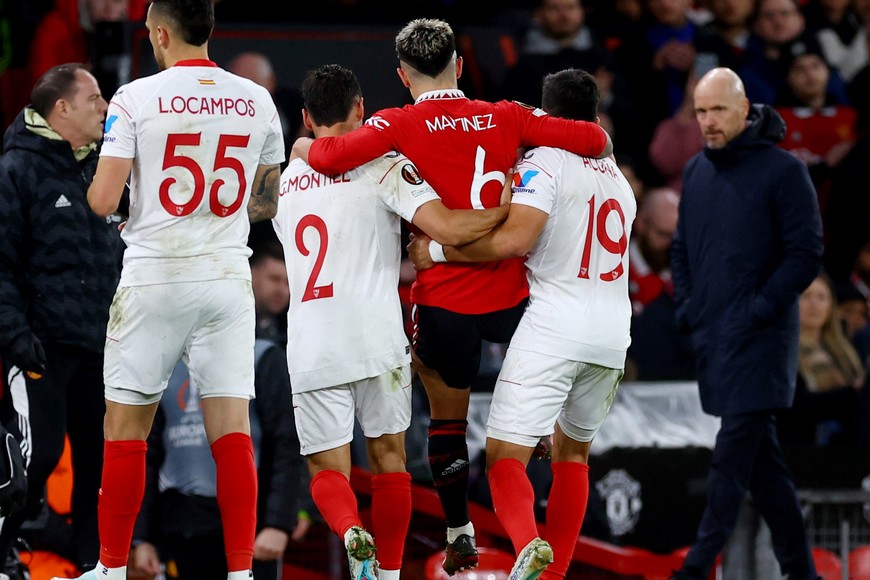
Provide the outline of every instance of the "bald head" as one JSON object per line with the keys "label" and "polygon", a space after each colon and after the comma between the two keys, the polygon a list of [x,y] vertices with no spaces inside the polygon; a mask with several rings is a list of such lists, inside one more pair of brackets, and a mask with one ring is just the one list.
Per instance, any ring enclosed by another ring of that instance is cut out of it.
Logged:
{"label": "bald head", "polygon": [[270,61],[265,55],[254,52],[246,52],[238,55],[228,65],[227,70],[239,76],[246,78],[267,89],[273,95],[277,84],[275,73]]}
{"label": "bald head", "polygon": [[699,80],[694,90],[694,111],[707,145],[710,149],[718,149],[723,147],[744,130],[749,110],[749,104],[742,80],[734,71],[728,68],[720,67],[711,70]]}
{"label": "bald head", "polygon": [[635,229],[642,254],[650,267],[658,273],[669,267],[669,252],[678,221],[678,212],[680,197],[679,193],[670,188],[662,187],[648,190],[642,199],[635,224]]}

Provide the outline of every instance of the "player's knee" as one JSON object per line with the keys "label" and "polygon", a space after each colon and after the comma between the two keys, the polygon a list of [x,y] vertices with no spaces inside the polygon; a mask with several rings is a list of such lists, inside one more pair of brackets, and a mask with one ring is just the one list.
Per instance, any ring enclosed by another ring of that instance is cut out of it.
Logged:
{"label": "player's knee", "polygon": [[368,441],[369,460],[371,471],[375,474],[401,472],[405,472],[406,460],[406,456],[403,433],[394,435],[385,435]]}

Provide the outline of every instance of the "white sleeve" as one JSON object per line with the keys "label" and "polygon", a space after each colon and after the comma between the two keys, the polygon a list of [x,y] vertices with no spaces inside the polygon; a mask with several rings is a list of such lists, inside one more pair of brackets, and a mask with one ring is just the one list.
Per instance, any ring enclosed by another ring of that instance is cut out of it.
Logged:
{"label": "white sleeve", "polygon": [[119,88],[111,100],[107,109],[103,140],[100,153],[101,156],[108,156],[129,159],[136,157],[136,128],[135,115],[138,108],[132,97],[129,84]]}
{"label": "white sleeve", "polygon": [[273,165],[282,164],[286,158],[284,147],[283,134],[280,118],[275,105],[268,93],[265,102],[267,105],[266,110],[271,114],[267,131],[267,135],[260,156],[259,165]]}
{"label": "white sleeve", "polygon": [[559,169],[564,161],[564,153],[559,150],[548,148],[537,148],[526,153],[515,169],[512,188],[513,194],[511,203],[530,206],[550,214],[554,205],[558,188],[558,181]]}
{"label": "white sleeve", "polygon": [[407,221],[411,222],[417,210],[423,205],[431,201],[440,199],[432,187],[422,179],[417,169],[411,161],[403,156],[386,156],[373,161],[371,169],[379,169],[379,171],[367,171],[368,175],[376,180],[379,185],[378,192],[384,204]]}

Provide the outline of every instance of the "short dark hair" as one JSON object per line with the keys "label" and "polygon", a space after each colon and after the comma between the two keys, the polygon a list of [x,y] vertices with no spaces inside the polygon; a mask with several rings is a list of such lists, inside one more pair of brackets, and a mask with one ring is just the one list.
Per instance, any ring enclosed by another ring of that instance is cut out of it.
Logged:
{"label": "short dark hair", "polygon": [[542,107],[549,115],[569,119],[594,122],[597,116],[600,97],[600,90],[594,77],[586,71],[579,69],[567,69],[562,71],[548,75],[544,78],[542,96]]}
{"label": "short dark hair", "polygon": [[249,259],[249,263],[252,267],[263,262],[268,258],[284,262],[284,253],[282,244],[277,239],[268,239],[252,246],[252,253]]}
{"label": "short dark hair", "polygon": [[36,82],[31,93],[31,108],[44,118],[48,116],[59,99],[72,99],[78,91],[77,82],[77,70],[87,70],[82,63],[68,63],[54,66],[44,73]]}
{"label": "short dark hair", "polygon": [[185,43],[195,46],[201,46],[209,40],[215,24],[213,0],[151,0],[151,10],[158,10],[163,17],[173,22]]}
{"label": "short dark hair", "polygon": [[306,75],[302,83],[301,90],[305,109],[313,121],[318,125],[327,127],[346,120],[353,106],[362,96],[361,88],[355,75],[351,70],[336,64],[329,64],[310,71]]}
{"label": "short dark hair", "polygon": [[423,74],[433,78],[445,70],[455,52],[455,36],[449,24],[445,21],[433,19],[415,19],[407,24],[397,35],[395,43],[398,58]]}

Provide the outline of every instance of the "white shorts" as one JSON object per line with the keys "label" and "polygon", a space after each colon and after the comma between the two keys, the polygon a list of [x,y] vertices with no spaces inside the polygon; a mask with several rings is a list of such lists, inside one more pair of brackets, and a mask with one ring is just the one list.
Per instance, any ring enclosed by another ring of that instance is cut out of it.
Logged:
{"label": "white shorts", "polygon": [[165,389],[171,373],[180,359],[184,360],[203,397],[223,397],[252,398],[254,394],[254,368],[255,318],[254,301],[250,282],[242,279],[222,279],[202,282],[186,282],[117,288],[110,311],[105,352],[104,371],[107,399],[119,403],[141,405],[157,402]]}
{"label": "white shorts", "polygon": [[589,442],[603,423],[610,409],[623,373],[623,369],[612,369],[592,364],[568,360],[509,347],[495,387],[487,427],[487,437],[533,448],[542,436],[553,434],[557,419],[564,433],[573,440]]}
{"label": "white shorts", "polygon": [[411,365],[405,365],[379,376],[337,386],[294,394],[293,399],[296,426],[302,455],[308,455],[340,447],[353,439],[354,415],[359,421],[364,435],[368,438],[376,438],[382,435],[402,433],[409,427],[411,415]]}

